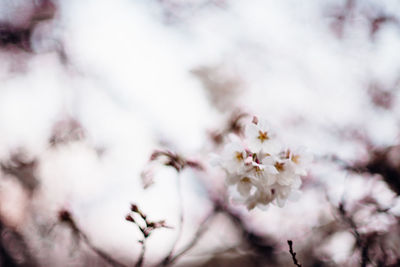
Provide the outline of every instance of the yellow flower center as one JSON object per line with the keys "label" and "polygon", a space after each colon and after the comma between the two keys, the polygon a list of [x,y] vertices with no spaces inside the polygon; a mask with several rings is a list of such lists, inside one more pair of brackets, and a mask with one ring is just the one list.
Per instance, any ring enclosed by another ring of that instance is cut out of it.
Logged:
{"label": "yellow flower center", "polygon": [[250,183],[251,180],[249,179],[251,178],[245,177],[241,179],[241,182],[244,183]]}
{"label": "yellow flower center", "polygon": [[263,172],[263,169],[259,166],[254,166],[256,172],[259,173]]}
{"label": "yellow flower center", "polygon": [[282,163],[276,162],[274,166],[275,166],[276,169],[280,172],[284,170],[284,163]]}
{"label": "yellow flower center", "polygon": [[294,163],[299,164],[300,156],[299,155],[294,155],[294,157],[293,155],[291,159]]}
{"label": "yellow flower center", "polygon": [[243,159],[243,153],[239,152],[237,152],[235,153],[235,157],[238,161],[242,161]]}
{"label": "yellow flower center", "polygon": [[269,139],[268,133],[266,132],[264,132],[260,130],[259,132],[259,136],[257,138],[263,143],[264,141]]}

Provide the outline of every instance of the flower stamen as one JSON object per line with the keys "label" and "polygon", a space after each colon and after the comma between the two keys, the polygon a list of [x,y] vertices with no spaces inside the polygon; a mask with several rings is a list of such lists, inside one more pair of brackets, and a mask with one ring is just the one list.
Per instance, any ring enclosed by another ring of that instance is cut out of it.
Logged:
{"label": "flower stamen", "polygon": [[249,179],[251,178],[245,177],[241,179],[241,182],[244,183],[250,183],[251,180]]}
{"label": "flower stamen", "polygon": [[295,164],[299,164],[300,156],[301,155],[295,155],[294,156],[293,155],[291,159]]}
{"label": "flower stamen", "polygon": [[244,160],[243,155],[241,152],[236,152],[235,157],[238,161],[243,161]]}
{"label": "flower stamen", "polygon": [[269,139],[268,133],[266,131],[264,132],[260,130],[259,131],[259,136],[257,137],[261,142],[262,144],[264,141]]}
{"label": "flower stamen", "polygon": [[274,166],[279,172],[283,171],[284,169],[284,163],[276,162]]}

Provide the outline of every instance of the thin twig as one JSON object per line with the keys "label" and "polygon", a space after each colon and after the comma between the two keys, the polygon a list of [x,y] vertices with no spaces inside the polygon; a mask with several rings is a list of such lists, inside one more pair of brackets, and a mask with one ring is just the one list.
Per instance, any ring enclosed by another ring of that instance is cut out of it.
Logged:
{"label": "thin twig", "polygon": [[179,206],[180,215],[179,222],[178,234],[173,244],[171,249],[166,258],[170,259],[174,253],[177,245],[182,236],[183,232],[184,219],[184,215],[183,196],[182,191],[181,178],[178,172],[177,179],[177,186]]}
{"label": "thin twig", "polygon": [[219,210],[225,215],[236,225],[237,229],[241,231],[241,233],[243,240],[247,244],[256,252],[258,256],[260,256],[262,261],[267,260],[271,264],[277,264],[275,260],[276,260],[274,250],[275,244],[274,246],[275,241],[265,236],[261,236],[249,229],[243,219],[240,215],[229,207],[220,202],[215,202]]}
{"label": "thin twig", "polygon": [[296,256],[296,254],[293,249],[293,244],[292,240],[289,240],[287,241],[289,246],[289,251],[292,257],[293,262],[295,266],[299,267],[303,266],[297,261]]}
{"label": "thin twig", "polygon": [[171,264],[177,260],[187,252],[193,248],[198,242],[204,234],[209,228],[209,222],[218,214],[218,210],[214,210],[209,214],[208,214],[200,224],[200,225],[193,238],[190,243],[189,243],[177,253],[173,256],[172,255],[168,255],[163,261],[161,265],[166,266],[170,264]]}
{"label": "thin twig", "polygon": [[142,247],[141,252],[139,258],[135,266],[137,267],[141,267],[143,265],[144,261],[144,257],[146,249],[146,238],[139,242],[142,244],[141,249]]}
{"label": "thin twig", "polygon": [[72,216],[70,212],[66,210],[63,210],[59,212],[59,220],[64,223],[65,223],[70,227],[72,231],[76,236],[80,237],[83,242],[93,251],[101,258],[111,265],[117,267],[126,267],[126,265],[114,259],[108,254],[95,246],[91,241],[87,235],[79,228]]}
{"label": "thin twig", "polygon": [[[144,259],[146,248],[146,241],[147,239],[155,229],[162,228],[172,228],[168,226],[167,226],[164,220],[160,221],[150,221],[146,215],[142,212],[136,204],[131,204],[131,212],[124,218],[128,221],[135,224],[143,235],[143,239],[138,242],[141,243],[141,252],[139,256],[139,258],[135,266],[137,267],[141,267],[144,263]],[[145,225],[143,226],[136,221],[133,214],[137,214]]]}
{"label": "thin twig", "polygon": [[126,265],[121,263],[114,259],[109,255],[103,251],[93,245],[87,236],[82,232],[80,232],[83,241],[100,257],[108,263],[113,266],[118,267],[126,267]]}

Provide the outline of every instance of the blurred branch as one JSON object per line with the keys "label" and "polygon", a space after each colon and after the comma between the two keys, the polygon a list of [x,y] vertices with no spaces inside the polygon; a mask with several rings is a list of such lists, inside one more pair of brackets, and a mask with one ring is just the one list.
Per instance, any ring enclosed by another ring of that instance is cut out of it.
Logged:
{"label": "blurred branch", "polygon": [[157,150],[152,153],[152,154],[150,158],[150,161],[160,160],[165,166],[168,166],[174,168],[178,173],[181,171],[185,168],[190,168],[199,170],[203,170],[203,166],[197,161],[187,159],[178,154],[168,150]]}
{"label": "blurred branch", "polygon": [[[3,240],[1,240],[0,245],[0,266],[7,266],[14,267],[18,266],[14,259],[13,258],[6,249],[4,245],[3,244]],[[0,220],[0,234],[2,235],[4,228],[4,227]]]}
{"label": "blurred branch", "polygon": [[211,213],[208,214],[201,223],[192,240],[183,248],[177,253],[173,256],[169,255],[163,260],[162,265],[165,266],[169,265],[175,262],[184,255],[195,246],[204,234],[206,233],[210,226],[210,222],[214,219],[217,214],[223,214],[235,224],[241,232],[244,241],[249,245],[251,249],[254,249],[257,253],[263,260],[267,260],[271,263],[276,263],[276,261],[273,253],[274,251],[274,247],[268,239],[260,236],[248,230],[241,218],[241,217],[231,210],[227,206],[223,204],[218,200],[214,200],[214,208]]}
{"label": "blurred branch", "polygon": [[16,178],[27,191],[31,196],[37,187],[39,183],[36,174],[36,170],[38,166],[38,161],[36,158],[30,159],[28,157],[24,152],[19,152],[11,155],[9,160],[6,162],[1,162],[0,165],[1,170],[6,174],[10,175]]}
{"label": "blurred branch", "polygon": [[369,243],[365,240],[364,240],[362,235],[359,233],[358,228],[356,224],[351,216],[347,215],[347,213],[344,206],[344,202],[340,202],[338,207],[339,213],[344,222],[345,222],[349,225],[352,230],[353,234],[356,239],[356,245],[359,250],[361,254],[361,259],[360,266],[363,267],[367,266],[367,262],[371,262],[368,252],[369,248]]}
{"label": "blurred branch", "polygon": [[371,150],[369,153],[369,158],[367,161],[363,162],[350,163],[334,155],[321,157],[324,160],[333,162],[337,164],[345,170],[360,174],[379,174],[383,179],[392,191],[398,195],[400,195],[400,145],[395,145],[397,146],[393,146],[377,149]]}
{"label": "blurred branch", "polygon": [[107,253],[98,248],[93,244],[89,238],[77,225],[70,212],[66,210],[63,210],[59,212],[59,216],[58,217],[60,222],[64,223],[72,230],[73,234],[80,238],[87,246],[101,258],[112,266],[119,267],[126,267],[126,265],[116,260]]}
{"label": "blurred branch", "polygon": [[293,244],[292,240],[288,240],[289,250],[290,254],[291,254],[294,265],[298,266],[296,267],[301,267],[302,265],[298,262],[296,258],[296,254],[293,249]]}
{"label": "blurred branch", "polygon": [[244,240],[250,247],[252,249],[260,256],[263,261],[267,261],[272,264],[276,264],[276,259],[274,254],[275,248],[274,242],[265,236],[261,236],[248,229],[246,225],[240,215],[239,215],[233,211],[228,207],[220,203],[218,203],[219,208],[223,214],[227,215],[230,220],[235,223],[235,224],[242,233],[242,236]]}
{"label": "blurred branch", "polygon": [[182,192],[181,178],[178,174],[177,177],[177,186],[179,206],[179,210],[180,214],[179,213],[180,218],[179,219],[179,223],[178,234],[166,259],[170,259],[172,256],[180,239],[181,239],[183,233],[184,217],[183,195]]}
{"label": "blurred branch", "polygon": [[[54,1],[46,0],[40,1],[33,1],[33,10],[32,14],[21,12],[20,16],[26,21],[21,25],[15,25],[11,23],[0,22],[0,48],[16,48],[23,51],[28,52],[32,52],[31,37],[37,24],[43,21],[51,20],[54,18],[56,11],[56,5],[52,2]],[[27,4],[26,8],[29,8],[29,4]]]}
{"label": "blurred branch", "polygon": [[8,227],[0,220],[0,266],[15,267],[33,267],[38,266],[36,261],[32,256],[30,252],[27,244],[25,240],[22,235],[15,230]]}
{"label": "blurred branch", "polygon": [[218,145],[222,144],[224,140],[224,137],[230,135],[228,134],[232,133],[239,135],[243,135],[244,128],[242,120],[243,119],[249,116],[250,115],[240,110],[235,110],[231,115],[228,121],[227,125],[225,125],[223,129],[210,132],[210,136],[214,143]]}
{"label": "blurred branch", "polygon": [[162,265],[165,266],[172,264],[195,246],[204,234],[209,228],[209,224],[212,219],[218,214],[218,210],[214,210],[204,218],[196,232],[193,239],[183,248],[177,253],[173,256],[170,254],[163,260]]}
{"label": "blurred branch", "polygon": [[142,246],[141,247],[141,252],[138,260],[136,264],[134,265],[137,267],[138,267],[142,266],[144,262],[144,258],[146,249],[146,239],[148,238],[144,238],[144,239],[139,241],[139,244],[140,242]]}
{"label": "blurred branch", "polygon": [[398,160],[400,156],[400,146],[387,147],[387,148],[374,151],[371,153],[370,160],[365,164],[365,168],[368,172],[380,174],[391,189],[398,195],[400,195],[400,164]]}

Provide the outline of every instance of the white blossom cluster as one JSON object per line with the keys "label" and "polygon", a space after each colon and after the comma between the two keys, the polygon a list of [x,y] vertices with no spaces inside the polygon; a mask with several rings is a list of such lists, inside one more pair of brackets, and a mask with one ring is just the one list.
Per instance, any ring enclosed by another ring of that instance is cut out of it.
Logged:
{"label": "white blossom cluster", "polygon": [[244,204],[250,210],[256,207],[264,209],[271,203],[283,207],[287,200],[296,200],[300,194],[301,176],[307,175],[306,168],[312,159],[311,155],[307,153],[302,149],[292,150],[283,148],[278,140],[276,135],[270,129],[269,125],[265,122],[258,122],[254,121],[245,127],[244,139],[235,135],[230,138],[230,142],[226,144],[220,158],[220,164],[227,173],[227,184],[236,188],[240,197],[236,197],[236,201]]}

